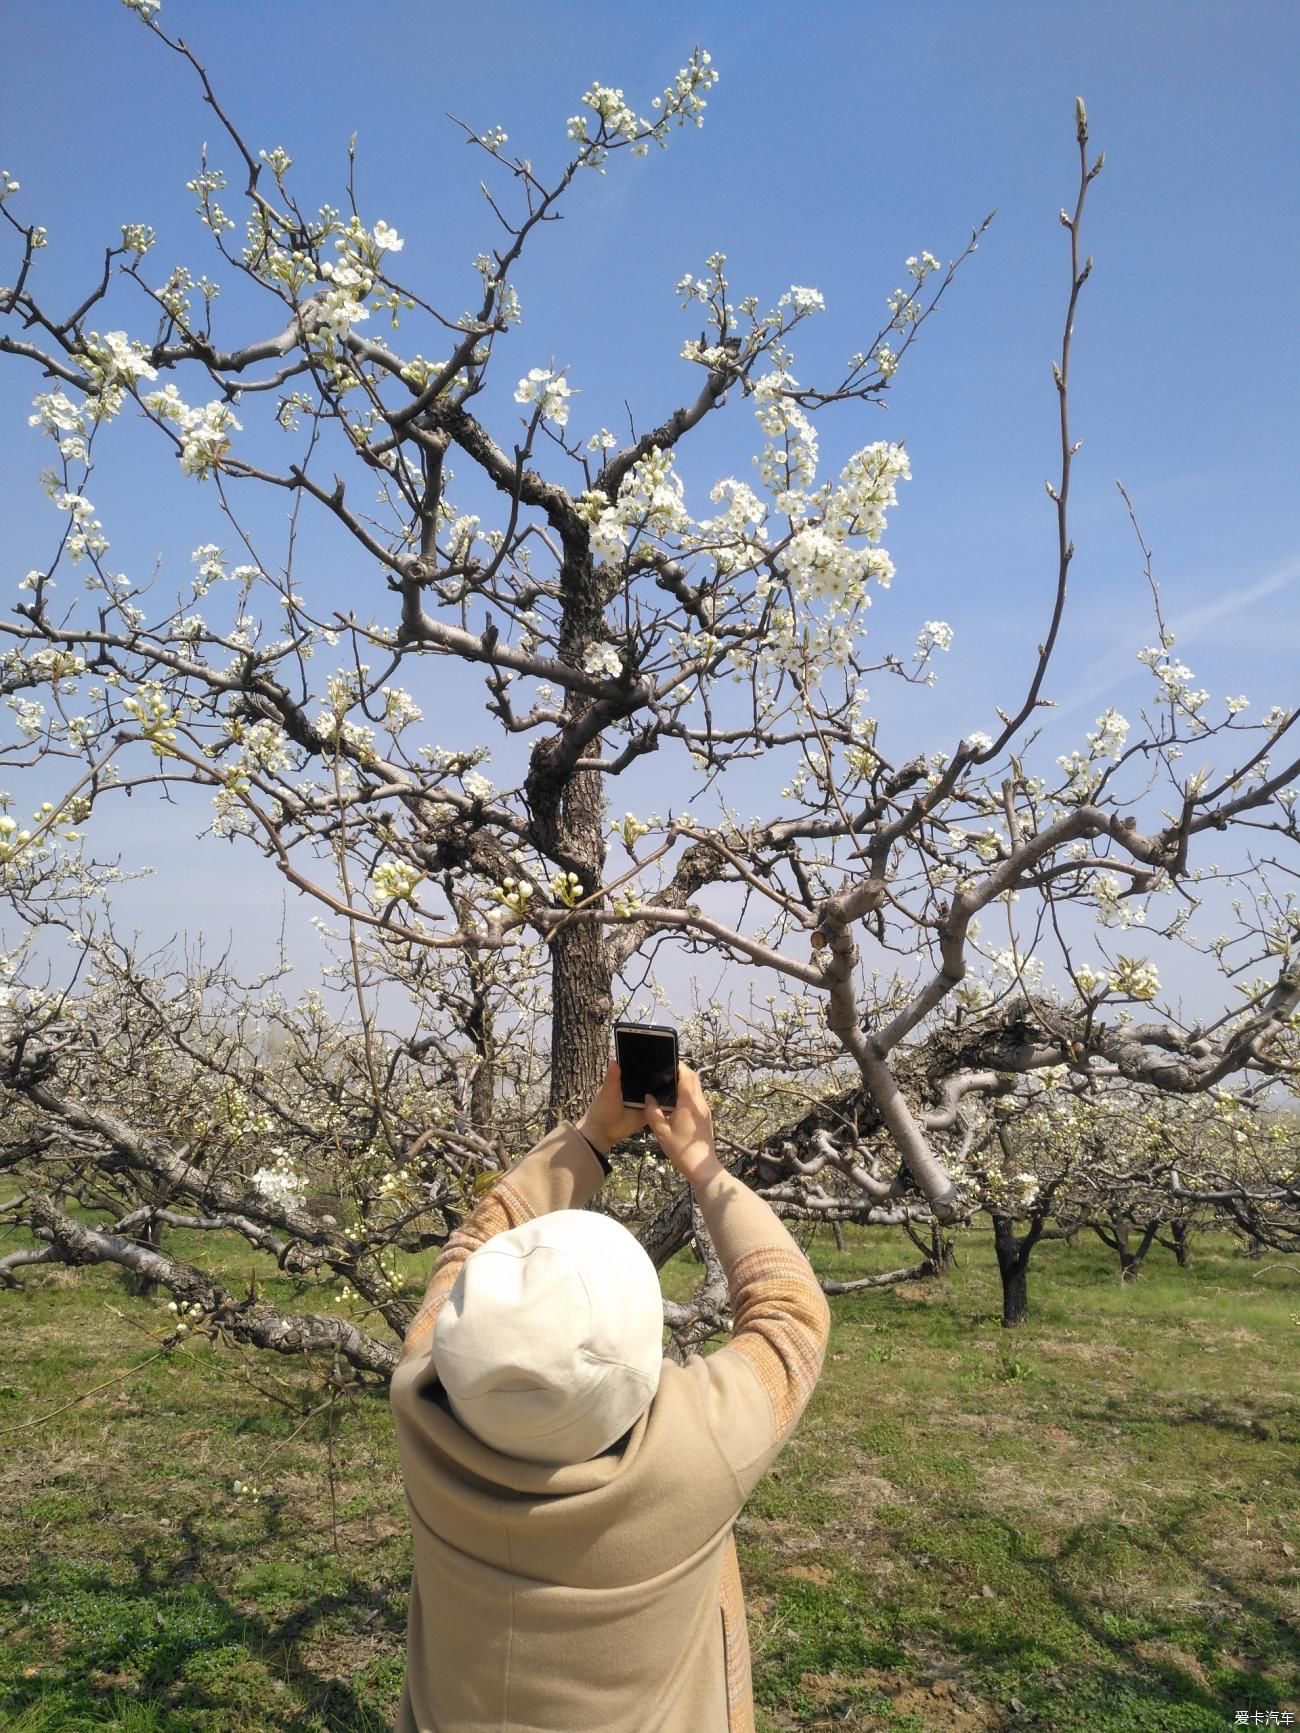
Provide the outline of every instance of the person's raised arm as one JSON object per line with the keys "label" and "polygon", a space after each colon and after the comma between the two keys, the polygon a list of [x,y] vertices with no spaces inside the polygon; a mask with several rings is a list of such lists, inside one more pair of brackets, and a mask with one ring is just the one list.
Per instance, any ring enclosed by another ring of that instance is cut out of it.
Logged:
{"label": "person's raised arm", "polygon": [[724,1167],[717,1157],[710,1111],[696,1072],[684,1064],[679,1067],[678,1103],[669,1116],[648,1096],[645,1119],[674,1167],[690,1184],[727,1277],[733,1317],[733,1339],[705,1362],[710,1427],[735,1475],[742,1503],[795,1428],[821,1374],[829,1332],[830,1310],[814,1270],[770,1205]]}
{"label": "person's raised arm", "polygon": [[697,1073],[689,1065],[679,1065],[678,1104],[667,1115],[651,1095],[646,1098],[645,1120],[676,1170],[690,1183],[714,1245],[728,1277],[742,1255],[759,1248],[780,1248],[792,1254],[813,1275],[796,1242],[768,1204],[725,1168],[717,1156],[711,1112]]}

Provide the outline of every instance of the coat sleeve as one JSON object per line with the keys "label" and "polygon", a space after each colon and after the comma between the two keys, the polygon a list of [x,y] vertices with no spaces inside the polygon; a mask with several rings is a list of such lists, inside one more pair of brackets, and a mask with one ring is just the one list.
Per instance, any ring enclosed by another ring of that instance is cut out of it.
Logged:
{"label": "coat sleeve", "polygon": [[704,1360],[707,1376],[706,1413],[713,1437],[736,1479],[741,1504],[763,1477],[797,1426],[821,1374],[829,1334],[830,1308],[814,1272],[802,1253],[779,1246],[759,1246],[744,1253],[727,1272],[733,1316],[732,1340]]}
{"label": "coat sleeve", "polygon": [[436,1261],[423,1300],[404,1337],[402,1360],[427,1341],[443,1305],[468,1257],[491,1237],[553,1210],[581,1208],[597,1193],[605,1173],[593,1149],[571,1123],[563,1121],[498,1181],[461,1225],[452,1231]]}

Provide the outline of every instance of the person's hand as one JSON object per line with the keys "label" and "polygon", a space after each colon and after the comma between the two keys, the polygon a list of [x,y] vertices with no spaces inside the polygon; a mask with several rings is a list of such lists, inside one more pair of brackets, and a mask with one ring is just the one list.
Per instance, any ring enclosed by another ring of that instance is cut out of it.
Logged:
{"label": "person's hand", "polygon": [[699,1172],[717,1160],[710,1109],[697,1073],[682,1062],[678,1068],[677,1105],[666,1113],[651,1094],[646,1097],[645,1120],[676,1171],[692,1184]]}
{"label": "person's hand", "polygon": [[613,1145],[646,1126],[646,1116],[644,1110],[624,1107],[620,1071],[616,1060],[610,1059],[605,1077],[593,1102],[577,1125],[577,1129],[605,1155]]}

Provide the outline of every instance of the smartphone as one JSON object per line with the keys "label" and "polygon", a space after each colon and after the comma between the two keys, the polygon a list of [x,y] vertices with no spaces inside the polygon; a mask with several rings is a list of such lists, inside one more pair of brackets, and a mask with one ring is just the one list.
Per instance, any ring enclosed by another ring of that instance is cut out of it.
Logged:
{"label": "smartphone", "polygon": [[646,1093],[653,1094],[661,1107],[670,1108],[677,1106],[678,1033],[672,1027],[639,1024],[615,1023],[614,1034],[624,1105],[642,1109]]}

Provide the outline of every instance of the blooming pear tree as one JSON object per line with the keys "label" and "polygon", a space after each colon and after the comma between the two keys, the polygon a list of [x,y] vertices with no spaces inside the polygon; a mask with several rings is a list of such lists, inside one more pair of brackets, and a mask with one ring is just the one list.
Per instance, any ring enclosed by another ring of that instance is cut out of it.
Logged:
{"label": "blooming pear tree", "polygon": [[[194,957],[166,971],[141,961],[104,913],[64,884],[73,914],[51,915],[82,954],[83,978],[75,995],[26,986],[9,1007],[5,1076],[10,1108],[0,1128],[0,1171],[18,1191],[3,1198],[7,1216],[29,1221],[38,1244],[0,1255],[0,1281],[15,1287],[28,1265],[104,1262],[128,1271],[136,1296],[173,1295],[158,1332],[167,1345],[194,1333],[291,1354],[330,1349],[361,1382],[386,1379],[416,1305],[397,1255],[440,1246],[541,1125],[548,1083],[538,1026],[545,1013],[545,981],[511,970],[501,954],[445,956],[431,982],[426,957],[391,936],[361,937],[347,965],[326,968],[346,996],[378,975],[404,988],[423,1014],[412,1032],[380,1029],[373,1013],[349,1025],[314,988],[291,1003],[277,984],[289,970],[283,958],[246,987],[222,958]],[[167,1249],[167,1230],[176,1227],[241,1239],[266,1254],[311,1297],[307,1313],[285,1313],[251,1286],[241,1295]],[[478,1132],[486,1089],[495,1097],[490,1135]],[[23,958],[7,955],[5,972],[21,977]]]}
{"label": "blooming pear tree", "polygon": [[[1069,1239],[1087,1227],[1118,1253],[1121,1279],[1134,1281],[1162,1226],[1171,1227],[1185,1263],[1186,1234],[1197,1206],[1175,1195],[1176,1149],[1184,1150],[1184,1177],[1203,1187],[1209,1175],[1208,1162],[1223,1152],[1217,1119],[1204,1095],[1153,1097],[1120,1081],[1085,1086],[1063,1066],[1039,1072],[1027,1089],[998,1098],[963,1173],[993,1222],[995,1252],[1003,1290],[1003,1324],[1020,1324],[1028,1314],[1028,1273],[1032,1251],[1040,1239]],[[1234,1096],[1223,1097],[1251,1128],[1252,1149],[1269,1165],[1267,1128]],[[1218,1209],[1201,1207],[1202,1223],[1224,1225]],[[1131,1228],[1142,1235],[1136,1246],[1130,1240]]]}
{"label": "blooming pear tree", "polygon": [[[472,259],[473,308],[453,315],[402,273],[403,234],[357,201],[304,209],[288,149],[247,143],[157,0],[127,0],[157,51],[187,62],[222,127],[223,145],[187,183],[215,256],[213,279],[159,260],[154,229],[128,221],[74,310],[52,308],[40,285],[48,238],[7,174],[0,195],[13,263],[0,298],[0,353],[39,383],[28,419],[52,455],[42,477],[58,535],[1,624],[0,684],[20,738],[0,763],[40,766],[49,794],[30,825],[0,817],[2,886],[20,922],[111,889],[112,869],[86,857],[99,815],[144,788],[210,800],[209,834],[282,877],[339,924],[356,993],[371,1139],[405,1173],[413,1144],[490,1173],[502,1130],[525,1124],[483,1028],[538,1031],[535,1010],[510,1010],[511,983],[542,984],[548,1062],[543,1123],[575,1112],[597,1087],[613,1017],[666,948],[734,965],[771,985],[776,1047],[801,1056],[799,1108],[746,1129],[730,1159],[788,1212],[951,1225],[980,1207],[960,1170],[999,1100],[1060,1066],[1085,1091],[1119,1080],[1155,1098],[1293,1081],[1300,1052],[1295,709],[1216,701],[1196,686],[1156,601],[1150,701],[1137,725],[1109,709],[1073,752],[1045,761],[1035,727],[1050,694],[1075,545],[1070,533],[1072,341],[1091,262],[1082,245],[1085,202],[1101,167],[1079,102],[1075,202],[1061,212],[1070,269],[1053,383],[1060,414],[1059,469],[1046,488],[1052,549],[1042,640],[1031,666],[1009,673],[992,721],[937,751],[890,737],[870,698],[878,681],[930,685],[953,631],[920,596],[904,643],[876,645],[868,614],[896,574],[883,540],[913,460],[900,440],[870,440],[824,463],[821,424],[828,410],[879,403],[991,219],[948,264],[926,249],[909,258],[877,331],[818,385],[797,362],[801,325],[828,312],[818,289],[793,284],[771,303],[733,286],[720,250],[672,287],[703,331],[679,351],[697,383],[616,433],[581,417],[580,363],[543,366],[513,279],[575,182],[699,126],[718,72],[699,48],[641,116],[619,88],[592,82],[568,122],[565,166],[544,177],[499,128],[459,124],[502,190],[483,187],[502,235]],[[2,1078],[24,1110],[25,1161],[68,1134],[209,1218],[236,1217],[304,1258],[335,1242],[269,1158],[223,1189],[145,1109],[134,1126],[110,1113],[118,1078],[75,1073],[68,993],[11,986]],[[112,570],[112,524],[93,502],[95,461],[131,417],[195,491],[196,547],[174,607],[137,573]],[[417,1131],[420,1101],[390,1110],[401,1053],[369,1023],[361,947],[441,1006],[438,1035],[471,1096]],[[490,738],[453,749],[414,688],[431,668],[480,681]],[[124,1258],[34,1187],[15,1206],[57,1259]],[[689,499],[682,465],[697,427],[742,410],[735,473]],[[360,605],[334,611],[295,553],[308,519],[348,553]],[[1218,1005],[1190,1020],[1161,998],[1160,955],[1199,953]],[[689,1197],[662,1198],[640,1232],[658,1263],[692,1236]],[[745,817],[728,802],[728,770],[757,758],[770,769],[768,810]],[[770,1103],[769,1034],[731,1051]],[[288,506],[286,544],[266,547],[256,502]],[[141,1273],[206,1306],[192,1279],[156,1262]],[[516,412],[509,421],[477,402],[504,377]],[[390,1326],[403,1322],[374,1275],[363,1277]],[[713,1303],[676,1319],[684,1343]],[[239,289],[237,314],[223,317],[222,281]],[[426,1208],[445,1194],[417,1171]],[[75,570],[83,596],[55,600]],[[1247,829],[1268,856],[1233,845]]]}

